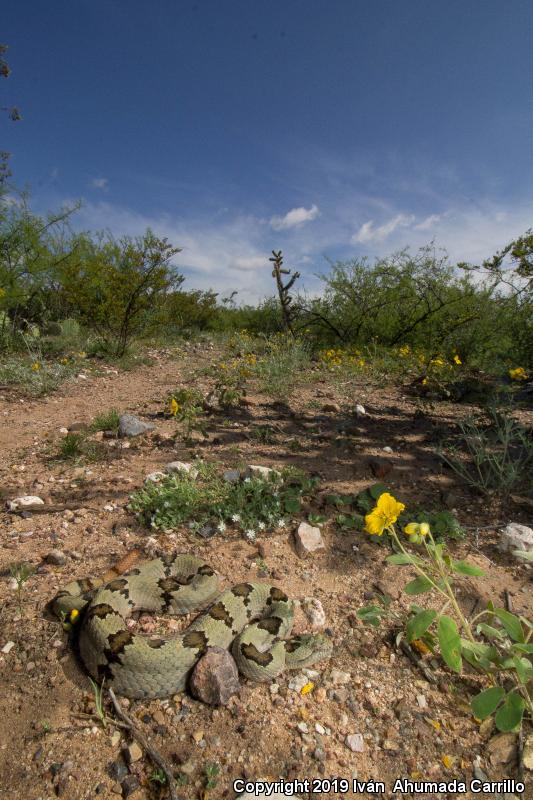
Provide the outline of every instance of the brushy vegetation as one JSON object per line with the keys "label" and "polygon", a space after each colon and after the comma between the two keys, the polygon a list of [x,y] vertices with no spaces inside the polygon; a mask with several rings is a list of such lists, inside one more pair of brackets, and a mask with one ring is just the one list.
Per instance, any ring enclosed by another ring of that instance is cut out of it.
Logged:
{"label": "brushy vegetation", "polygon": [[273,471],[266,475],[251,475],[234,482],[225,480],[215,465],[197,462],[198,477],[194,478],[187,472],[180,472],[158,482],[147,481],[142,489],[132,495],[130,507],[146,525],[158,530],[168,530],[187,523],[191,529],[207,535],[225,531],[228,526],[242,532],[251,541],[260,533],[286,527],[290,518],[301,511],[303,498],[313,493],[317,485],[316,480],[292,468],[287,468],[279,472]]}

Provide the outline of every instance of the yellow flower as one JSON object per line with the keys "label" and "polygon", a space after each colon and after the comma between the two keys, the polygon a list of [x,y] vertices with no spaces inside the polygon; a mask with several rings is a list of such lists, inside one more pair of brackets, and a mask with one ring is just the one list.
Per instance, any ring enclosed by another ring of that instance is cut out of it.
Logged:
{"label": "yellow flower", "polygon": [[445,365],[445,361],[440,357],[438,357],[431,360],[430,363],[431,364],[437,367],[441,367]]}
{"label": "yellow flower", "polygon": [[69,620],[70,618],[70,622],[74,624],[76,621],[79,615],[79,611],[75,608],[71,610]]}
{"label": "yellow flower", "polygon": [[78,355],[80,358],[84,358],[86,357],[86,353],[84,351],[80,351],[78,354]]}
{"label": "yellow flower", "polygon": [[0,287],[0,298],[1,298],[6,295],[6,290]]}
{"label": "yellow flower", "polygon": [[41,368],[41,364],[38,362],[36,362],[32,364],[31,369],[34,371],[39,371]]}
{"label": "yellow flower", "polygon": [[399,348],[399,354],[403,357],[407,356],[409,354],[410,350],[410,349],[409,345],[404,345]]}
{"label": "yellow flower", "polygon": [[424,377],[422,381],[422,385],[424,385],[424,386],[428,384],[428,378],[426,377]]}
{"label": "yellow flower", "polygon": [[407,536],[411,536],[415,537],[420,541],[420,537],[427,536],[430,532],[430,527],[427,522],[417,523],[412,522],[408,524],[404,527],[404,532]]}
{"label": "yellow flower", "polygon": [[64,357],[65,358],[60,359],[60,363],[63,365],[67,365],[68,363],[68,358]]}
{"label": "yellow flower", "polygon": [[365,531],[372,535],[382,535],[384,530],[394,524],[403,510],[405,509],[405,505],[399,502],[390,494],[385,491],[379,498],[373,511],[365,516]]}
{"label": "yellow flower", "polygon": [[509,369],[509,375],[512,380],[528,380],[528,375],[523,367],[518,367],[513,369]]}
{"label": "yellow flower", "polygon": [[453,358],[454,363],[457,365],[461,365],[462,363],[462,362],[458,354],[455,354]]}
{"label": "yellow flower", "polygon": [[179,409],[179,405],[175,399],[176,398],[172,398],[170,402],[170,413],[175,417]]}
{"label": "yellow flower", "polygon": [[301,688],[300,693],[301,695],[305,695],[310,693],[313,689],[315,685],[312,681],[309,681]]}

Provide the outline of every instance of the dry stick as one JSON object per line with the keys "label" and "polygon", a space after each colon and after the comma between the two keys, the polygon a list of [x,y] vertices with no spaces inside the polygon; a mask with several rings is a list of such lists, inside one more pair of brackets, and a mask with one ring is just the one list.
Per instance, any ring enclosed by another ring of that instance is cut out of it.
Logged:
{"label": "dry stick", "polygon": [[112,689],[108,687],[108,692],[112,700],[115,711],[131,734],[140,744],[154,764],[162,770],[166,777],[171,800],[179,800],[177,792],[177,786],[171,768],[168,763],[164,758],[149,742],[142,732],[139,731],[132,720],[124,711],[119,704]]}
{"label": "dry stick", "polygon": [[401,650],[422,673],[428,682],[432,684],[437,684],[437,679],[421,658],[418,658],[417,656],[405,641],[402,639],[399,644]]}

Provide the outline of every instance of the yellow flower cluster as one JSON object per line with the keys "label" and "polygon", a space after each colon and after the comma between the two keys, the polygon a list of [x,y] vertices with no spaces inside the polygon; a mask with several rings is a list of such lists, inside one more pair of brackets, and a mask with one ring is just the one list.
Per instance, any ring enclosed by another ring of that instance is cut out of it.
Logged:
{"label": "yellow flower cluster", "polygon": [[405,357],[409,355],[411,351],[409,345],[405,344],[407,345],[402,345],[399,349],[398,353],[399,351],[400,356]]}
{"label": "yellow flower cluster", "polygon": [[319,359],[327,368],[332,369],[339,366],[348,365],[360,367],[364,367],[366,362],[364,358],[361,357],[360,351],[356,350],[346,350],[339,348],[332,348],[319,353]]}
{"label": "yellow flower cluster", "polygon": [[512,380],[520,381],[529,379],[528,373],[521,367],[516,367],[518,368],[509,369],[509,375]]}
{"label": "yellow flower cluster", "polygon": [[31,367],[32,371],[38,372],[41,368],[41,364],[38,362],[34,362]]}
{"label": "yellow flower cluster", "polygon": [[170,405],[170,411],[171,415],[175,417],[180,408],[180,407],[175,398],[171,398]]}

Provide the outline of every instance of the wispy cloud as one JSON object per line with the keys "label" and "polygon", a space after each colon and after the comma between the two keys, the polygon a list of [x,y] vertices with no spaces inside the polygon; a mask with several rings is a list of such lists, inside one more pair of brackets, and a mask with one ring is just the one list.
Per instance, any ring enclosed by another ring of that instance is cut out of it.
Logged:
{"label": "wispy cloud", "polygon": [[286,230],[300,226],[317,218],[320,213],[319,209],[316,205],[312,205],[309,209],[302,207],[293,208],[283,216],[275,216],[271,218],[270,223],[271,227],[277,231]]}
{"label": "wispy cloud", "polygon": [[109,180],[105,177],[93,178],[91,182],[91,187],[97,189],[102,190],[106,190],[109,184]]}
{"label": "wispy cloud", "polygon": [[397,214],[397,215],[385,223],[375,228],[372,220],[368,221],[361,226],[357,233],[352,236],[352,241],[354,244],[363,243],[363,244],[374,241],[379,242],[386,240],[392,233],[400,227],[404,228],[411,226],[415,219],[414,215]]}

